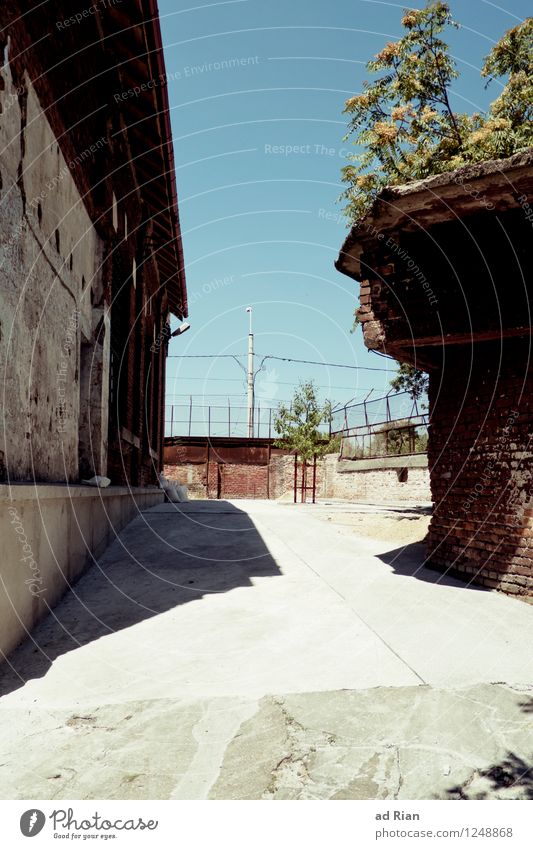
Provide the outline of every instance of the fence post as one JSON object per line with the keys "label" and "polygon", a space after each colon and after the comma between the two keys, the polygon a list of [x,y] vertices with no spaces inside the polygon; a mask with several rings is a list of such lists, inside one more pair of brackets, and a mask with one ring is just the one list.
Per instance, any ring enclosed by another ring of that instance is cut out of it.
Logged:
{"label": "fence post", "polygon": [[257,438],[259,438],[260,434],[260,429],[261,413],[260,406],[258,403],[257,416]]}

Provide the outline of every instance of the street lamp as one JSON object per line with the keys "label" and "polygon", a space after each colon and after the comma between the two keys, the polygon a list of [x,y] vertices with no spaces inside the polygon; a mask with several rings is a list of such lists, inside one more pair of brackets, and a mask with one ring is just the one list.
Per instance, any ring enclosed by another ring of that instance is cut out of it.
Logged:
{"label": "street lamp", "polygon": [[248,405],[248,438],[253,438],[254,432],[254,354],[253,343],[252,320],[252,306],[247,306],[246,311],[249,315],[248,353],[247,387],[248,391]]}
{"label": "street lamp", "polygon": [[183,322],[175,331],[170,334],[170,338],[180,335],[190,329],[190,324],[186,322]]}

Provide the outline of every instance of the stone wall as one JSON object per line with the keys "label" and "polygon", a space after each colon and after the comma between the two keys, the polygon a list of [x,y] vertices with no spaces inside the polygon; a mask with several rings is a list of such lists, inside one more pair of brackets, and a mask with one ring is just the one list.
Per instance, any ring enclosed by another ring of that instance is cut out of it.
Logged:
{"label": "stone wall", "polygon": [[[294,472],[294,454],[272,459],[270,466],[270,486],[271,498],[284,498],[292,500],[294,496],[295,477]],[[318,460],[316,468],[316,498],[322,497],[324,490],[325,469],[323,460]],[[312,501],[313,466],[309,465],[307,471],[307,484],[308,490],[306,496],[307,501]],[[298,464],[296,476],[297,502],[301,502],[302,470],[300,464]]]}
{"label": "stone wall", "polygon": [[328,455],[325,459],[325,477],[323,495],[324,497],[376,503],[406,503],[427,504],[431,501],[430,479],[426,455],[407,455],[400,457],[379,458],[374,460],[339,460],[338,455]]}
{"label": "stone wall", "polygon": [[275,499],[287,496],[292,498],[294,486],[294,456],[277,457],[271,462],[270,471],[270,489],[271,497]]}
{"label": "stone wall", "polygon": [[519,596],[533,595],[533,375],[528,364],[528,343],[508,339],[505,343],[480,345],[473,349],[457,348],[448,350],[446,368],[440,373],[432,373],[430,380],[431,421],[429,447],[429,458],[432,469],[432,489],[435,508],[429,531],[429,553],[431,563],[441,571],[467,579],[471,582]]}

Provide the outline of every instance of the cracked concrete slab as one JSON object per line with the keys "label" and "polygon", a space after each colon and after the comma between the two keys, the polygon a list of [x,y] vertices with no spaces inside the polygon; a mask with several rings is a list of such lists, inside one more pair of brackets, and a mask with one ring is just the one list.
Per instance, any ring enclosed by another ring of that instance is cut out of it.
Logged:
{"label": "cracked concrete slab", "polygon": [[82,714],[34,707],[24,711],[1,710],[0,743],[3,754],[0,769],[0,794],[2,798],[247,799],[308,799],[533,798],[533,771],[531,767],[533,691],[521,691],[500,685],[483,685],[456,691],[438,690],[424,686],[266,696],[258,701],[225,698],[189,703],[173,699],[95,706]]}
{"label": "cracked concrete slab", "polygon": [[532,793],[531,683],[533,608],[509,598],[465,586],[425,569],[419,546],[398,550],[395,543],[364,538],[318,519],[311,510],[268,502],[192,502],[186,505],[163,505],[145,513],[129,526],[2,669],[0,709],[0,794],[5,798],[252,798],[256,799],[311,798],[523,798]]}
{"label": "cracked concrete slab", "polygon": [[[533,702],[527,695],[501,686],[485,685],[460,691],[435,690],[429,687],[376,689],[353,692],[302,694],[263,699],[255,716],[246,722],[229,747],[218,780],[209,793],[210,798],[320,799],[387,799],[452,798],[470,795],[474,798],[532,798],[533,774],[531,755],[533,748],[533,729],[525,708]],[[253,728],[264,729],[257,739]],[[266,746],[264,728],[269,730]]]}

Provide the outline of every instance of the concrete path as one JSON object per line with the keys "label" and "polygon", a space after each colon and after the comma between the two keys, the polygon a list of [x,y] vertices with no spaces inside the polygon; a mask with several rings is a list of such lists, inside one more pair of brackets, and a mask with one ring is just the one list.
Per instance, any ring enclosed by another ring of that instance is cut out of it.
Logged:
{"label": "concrete path", "polygon": [[3,668],[0,707],[0,793],[3,798],[362,798],[533,797],[531,750],[533,608],[510,598],[472,588],[424,569],[421,545],[395,551],[395,544],[360,537],[318,518],[321,508],[259,501],[207,502],[159,506],[139,516],[10,660],[12,669]]}

